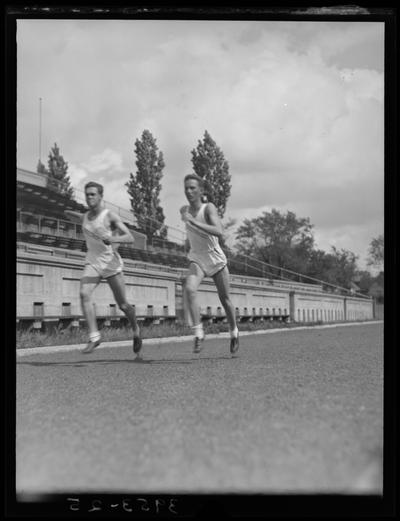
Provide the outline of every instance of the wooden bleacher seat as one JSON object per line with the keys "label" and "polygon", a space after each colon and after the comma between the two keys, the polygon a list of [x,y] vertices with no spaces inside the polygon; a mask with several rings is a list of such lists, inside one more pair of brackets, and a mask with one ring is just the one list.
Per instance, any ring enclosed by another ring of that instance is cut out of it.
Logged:
{"label": "wooden bleacher seat", "polygon": [[32,242],[36,244],[40,244],[41,238],[41,234],[39,233],[28,231],[30,232],[26,232],[25,237],[27,241],[28,242]]}
{"label": "wooden bleacher seat", "polygon": [[121,244],[118,249],[118,251],[121,256],[121,257],[128,258],[130,257],[130,249],[129,247],[122,244]]}
{"label": "wooden bleacher seat", "polygon": [[78,239],[76,239],[72,238],[70,244],[72,249],[81,251],[82,249],[82,241]]}
{"label": "wooden bleacher seat", "polygon": [[56,237],[56,246],[60,248],[66,249],[70,249],[72,248],[71,243],[72,245],[72,241],[70,238],[66,237]]}
{"label": "wooden bleacher seat", "polygon": [[41,241],[40,243],[48,246],[52,246],[55,245],[57,239],[56,236],[52,235],[42,235],[40,241]]}

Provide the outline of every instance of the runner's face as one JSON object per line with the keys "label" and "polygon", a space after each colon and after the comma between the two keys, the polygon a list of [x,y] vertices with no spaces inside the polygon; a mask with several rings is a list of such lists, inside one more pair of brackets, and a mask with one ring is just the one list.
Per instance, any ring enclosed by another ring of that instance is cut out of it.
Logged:
{"label": "runner's face", "polygon": [[189,179],[185,181],[185,193],[186,197],[189,202],[190,203],[195,202],[201,199],[202,191],[202,190],[197,180],[191,179]]}
{"label": "runner's face", "polygon": [[88,189],[87,187],[85,194],[88,207],[92,209],[99,205],[100,202],[102,198],[98,191],[96,187],[89,187]]}

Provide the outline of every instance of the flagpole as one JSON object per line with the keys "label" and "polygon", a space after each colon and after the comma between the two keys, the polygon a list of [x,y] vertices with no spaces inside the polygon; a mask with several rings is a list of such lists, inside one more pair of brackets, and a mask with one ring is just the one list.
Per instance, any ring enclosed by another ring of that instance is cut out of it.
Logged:
{"label": "flagpole", "polygon": [[39,98],[39,159],[41,163],[41,142],[42,124],[42,98]]}

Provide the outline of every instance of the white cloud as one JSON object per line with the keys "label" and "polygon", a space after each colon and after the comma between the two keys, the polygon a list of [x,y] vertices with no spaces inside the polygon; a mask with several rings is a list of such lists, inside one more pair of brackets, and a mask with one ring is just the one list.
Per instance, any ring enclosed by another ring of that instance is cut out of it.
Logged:
{"label": "white cloud", "polygon": [[70,178],[72,186],[81,186],[88,176],[88,172],[83,168],[77,166],[73,164],[69,164],[68,167],[68,174]]}
{"label": "white cloud", "polygon": [[111,171],[114,173],[120,173],[123,169],[123,163],[121,154],[118,152],[107,148],[100,153],[90,157],[88,161],[81,165],[91,174],[95,174],[104,175]]}

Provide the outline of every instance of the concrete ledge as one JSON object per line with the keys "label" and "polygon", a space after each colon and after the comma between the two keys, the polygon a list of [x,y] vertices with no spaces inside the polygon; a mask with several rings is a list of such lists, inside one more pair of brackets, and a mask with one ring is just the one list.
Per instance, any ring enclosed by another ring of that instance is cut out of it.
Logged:
{"label": "concrete ledge", "polygon": [[[338,327],[347,327],[357,325],[366,325],[383,323],[383,320],[376,320],[372,321],[367,321],[343,323],[309,326],[302,326],[290,328],[280,328],[252,331],[246,331],[240,332],[240,337],[255,335],[278,333],[295,331],[309,329],[324,329]],[[73,344],[61,346],[47,346],[32,348],[20,348],[16,350],[17,357],[27,356],[37,354],[42,354],[80,350],[84,348],[87,344]],[[178,343],[193,340],[193,335],[188,336],[180,336],[160,338],[152,338],[144,339],[144,353],[146,345],[158,345],[168,343]],[[116,341],[103,342],[97,347],[95,351],[110,347],[132,347],[132,340],[122,340]],[[205,337],[208,339],[220,339],[229,337],[229,332],[223,333],[209,334]]]}

